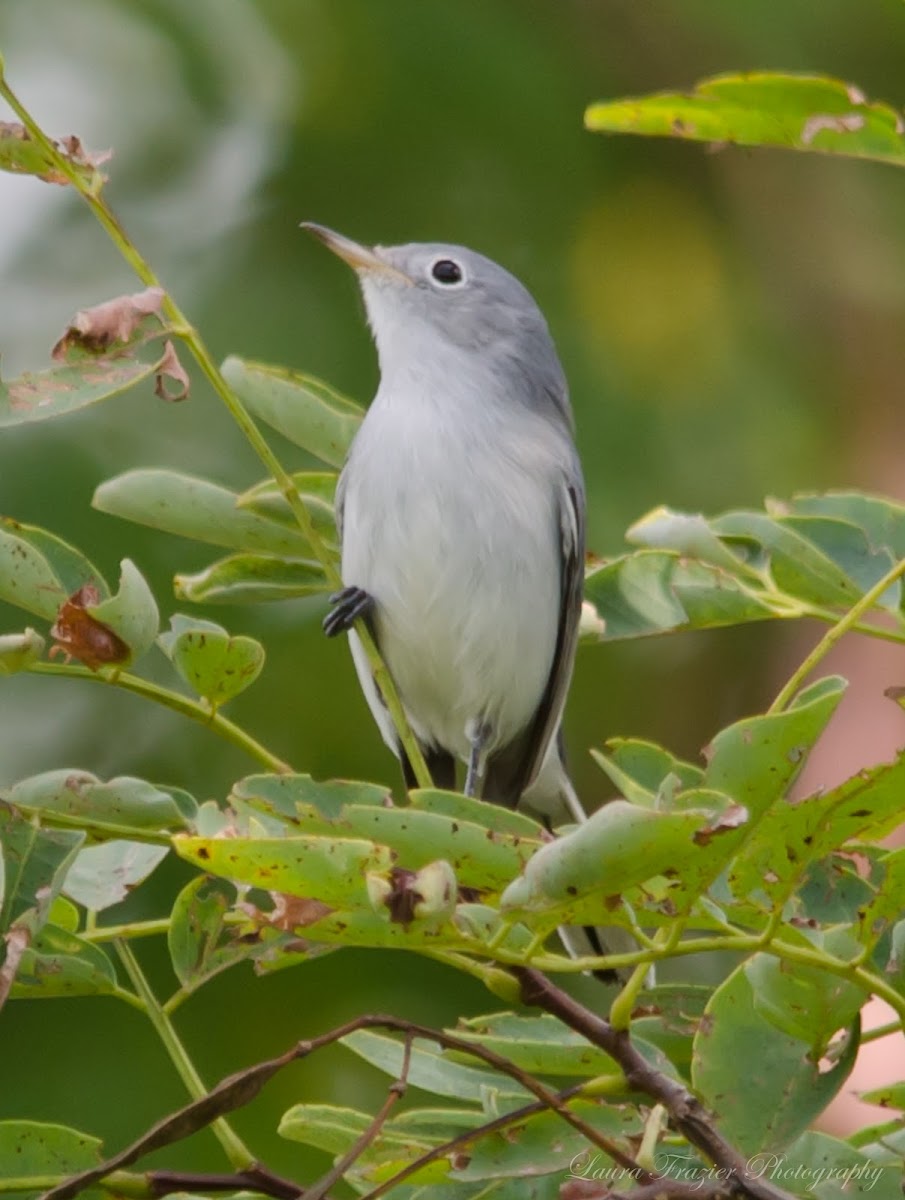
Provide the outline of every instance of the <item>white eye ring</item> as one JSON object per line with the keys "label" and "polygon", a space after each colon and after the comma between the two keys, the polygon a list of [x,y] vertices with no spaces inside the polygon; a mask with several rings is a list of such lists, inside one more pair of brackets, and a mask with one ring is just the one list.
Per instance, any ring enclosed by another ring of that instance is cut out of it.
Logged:
{"label": "white eye ring", "polygon": [[448,290],[463,288],[467,281],[465,270],[461,263],[447,256],[439,256],[428,265],[427,275],[432,286]]}

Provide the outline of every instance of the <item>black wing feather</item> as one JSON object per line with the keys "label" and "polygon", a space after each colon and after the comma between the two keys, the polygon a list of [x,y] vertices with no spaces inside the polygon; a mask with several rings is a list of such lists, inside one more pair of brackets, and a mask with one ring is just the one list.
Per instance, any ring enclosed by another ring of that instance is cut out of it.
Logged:
{"label": "black wing feather", "polygon": [[549,678],[532,721],[523,732],[508,745],[495,752],[488,760],[483,791],[484,798],[514,808],[524,792],[534,780],[543,762],[560,720],[571,678],[578,635],[584,584],[585,516],[584,492],[580,480],[562,486],[560,502],[561,553],[560,570],[560,605],[556,644]]}

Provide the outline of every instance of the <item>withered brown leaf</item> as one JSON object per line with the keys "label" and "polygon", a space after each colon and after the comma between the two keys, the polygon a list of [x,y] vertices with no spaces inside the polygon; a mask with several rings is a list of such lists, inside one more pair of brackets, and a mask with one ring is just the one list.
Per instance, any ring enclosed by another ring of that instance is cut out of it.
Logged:
{"label": "withered brown leaf", "polygon": [[99,602],[99,593],[93,585],[85,584],[69,597],[60,607],[56,621],[51,630],[54,644],[50,652],[50,658],[59,653],[65,654],[67,661],[74,657],[92,670],[98,670],[101,666],[125,662],[129,656],[129,647],[114,631],[91,615],[87,610]]}
{"label": "withered brown leaf", "polygon": [[[158,364],[155,380],[155,395],[169,402],[177,402],[187,399],[190,389],[190,379],[178,357],[172,341],[168,339],[165,343],[163,356]],[[166,379],[174,380],[176,388],[167,388]]]}
{"label": "withered brown leaf", "polygon": [[62,362],[73,349],[96,354],[102,353],[115,343],[127,343],[145,318],[159,313],[166,293],[162,288],[152,287],[131,295],[123,295],[86,309],[78,311],[69,326],[52,350],[52,359]]}

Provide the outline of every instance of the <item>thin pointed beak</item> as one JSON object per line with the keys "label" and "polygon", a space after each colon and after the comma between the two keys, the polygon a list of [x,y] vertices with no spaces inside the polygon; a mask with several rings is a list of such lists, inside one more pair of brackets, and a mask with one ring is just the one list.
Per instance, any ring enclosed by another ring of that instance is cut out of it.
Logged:
{"label": "thin pointed beak", "polygon": [[384,260],[376,250],[362,245],[324,226],[311,222],[301,222],[300,227],[318,239],[332,252],[357,271],[371,271],[395,278],[401,282],[412,284],[410,277]]}

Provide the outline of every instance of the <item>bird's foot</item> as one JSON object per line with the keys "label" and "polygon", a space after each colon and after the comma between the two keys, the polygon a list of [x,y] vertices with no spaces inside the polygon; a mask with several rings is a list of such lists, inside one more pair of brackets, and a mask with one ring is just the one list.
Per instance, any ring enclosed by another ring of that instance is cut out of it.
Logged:
{"label": "bird's foot", "polygon": [[350,630],[359,617],[367,617],[374,608],[374,598],[361,587],[349,586],[330,596],[331,608],[323,621],[323,630],[329,638]]}
{"label": "bird's foot", "polygon": [[485,759],[485,751],[493,729],[487,721],[475,721],[469,722],[466,733],[470,743],[470,751],[463,793],[467,796],[477,796],[484,775]]}

